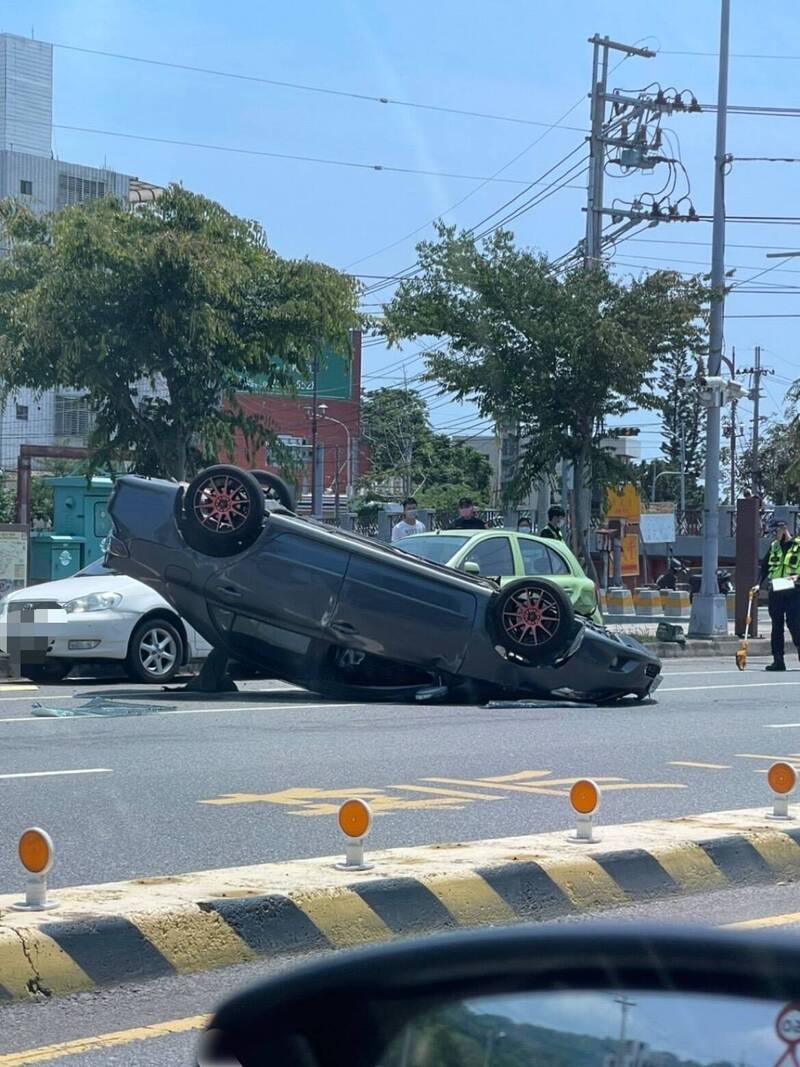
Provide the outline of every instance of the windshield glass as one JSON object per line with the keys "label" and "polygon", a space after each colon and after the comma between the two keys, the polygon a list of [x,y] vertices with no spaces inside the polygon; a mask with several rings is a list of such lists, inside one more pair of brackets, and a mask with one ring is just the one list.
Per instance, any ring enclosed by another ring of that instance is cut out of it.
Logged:
{"label": "windshield glass", "polygon": [[418,535],[406,539],[398,544],[400,550],[438,564],[446,564],[464,545],[469,540],[469,536],[446,536],[448,537]]}

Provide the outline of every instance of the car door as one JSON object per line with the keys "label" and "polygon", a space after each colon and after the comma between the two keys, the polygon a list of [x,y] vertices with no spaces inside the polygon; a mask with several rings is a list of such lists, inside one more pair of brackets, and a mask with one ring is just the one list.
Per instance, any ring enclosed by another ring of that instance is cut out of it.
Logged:
{"label": "car door", "polygon": [[428,668],[457,672],[463,659],[475,617],[477,594],[460,578],[451,577],[425,563],[397,551],[386,550],[376,545],[374,549],[359,546],[352,554],[331,629],[341,644],[399,662]]}
{"label": "car door", "polygon": [[572,567],[565,555],[539,540],[522,536],[517,539],[524,576],[539,576],[548,578],[561,587],[569,597],[576,611],[580,614],[591,616],[596,609],[596,597],[593,583],[584,575],[574,573],[580,568],[576,560]]}
{"label": "car door", "polygon": [[305,634],[317,635],[329,625],[335,609],[349,557],[348,548],[318,535],[312,530],[292,529],[285,526],[261,537],[255,550],[220,567],[207,584],[208,600],[224,605],[239,615]]}

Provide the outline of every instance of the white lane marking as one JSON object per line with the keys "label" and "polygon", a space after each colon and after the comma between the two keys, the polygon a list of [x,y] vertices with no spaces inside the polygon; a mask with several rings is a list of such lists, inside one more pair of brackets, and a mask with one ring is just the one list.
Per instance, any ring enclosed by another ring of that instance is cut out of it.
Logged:
{"label": "white lane marking", "polygon": [[682,671],[662,670],[663,677],[673,677],[699,675],[706,676],[716,674],[728,674],[739,675],[742,673],[735,667],[730,669],[703,671]]}
{"label": "white lane marking", "polygon": [[688,691],[702,691],[724,689],[737,688],[789,686],[795,686],[800,685],[800,676],[796,681],[776,682],[761,682],[749,683],[688,686],[665,688],[660,688],[656,691],[659,697],[662,693]]}
{"label": "white lane marking", "polygon": [[364,705],[349,703],[325,703],[270,705],[258,705],[254,703],[248,706],[234,707],[219,706],[208,708],[200,708],[180,709],[151,712],[137,716],[128,715],[124,716],[114,716],[97,714],[93,715],[87,714],[63,716],[24,716],[0,718],[0,723],[31,722],[56,722],[75,721],[79,719],[141,718],[160,717],[171,715],[203,714],[233,712],[328,708],[360,707]]}
{"label": "white lane marking", "polygon": [[54,771],[30,772],[23,772],[0,774],[0,780],[34,778],[70,775],[78,775],[108,773],[113,773],[111,769],[105,768],[94,768],[90,769],[78,769]]}
{"label": "white lane marking", "polygon": [[766,728],[779,729],[800,727],[800,722],[795,723],[789,723],[769,724],[765,724]]}

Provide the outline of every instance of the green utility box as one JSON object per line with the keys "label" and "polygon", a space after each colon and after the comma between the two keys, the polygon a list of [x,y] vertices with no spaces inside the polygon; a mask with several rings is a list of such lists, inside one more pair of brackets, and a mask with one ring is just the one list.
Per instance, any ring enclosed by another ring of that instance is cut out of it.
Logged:
{"label": "green utility box", "polygon": [[85,478],[76,476],[46,479],[54,492],[54,518],[52,531],[33,531],[30,537],[30,580],[36,582],[50,581],[70,576],[103,555],[102,542],[111,529],[107,506],[113,483],[110,478],[95,478],[88,486]]}

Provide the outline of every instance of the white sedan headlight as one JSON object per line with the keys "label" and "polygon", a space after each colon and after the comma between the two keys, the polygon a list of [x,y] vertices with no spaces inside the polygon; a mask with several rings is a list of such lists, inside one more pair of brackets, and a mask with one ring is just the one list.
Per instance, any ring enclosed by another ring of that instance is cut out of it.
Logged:
{"label": "white sedan headlight", "polygon": [[113,592],[106,592],[102,593],[94,593],[74,599],[63,604],[64,610],[68,613],[82,613],[109,610],[119,605],[123,598],[121,594]]}

